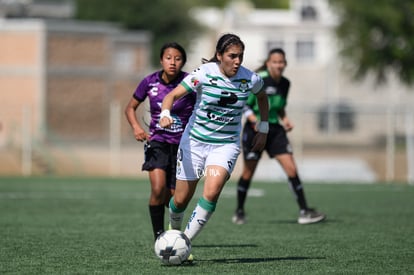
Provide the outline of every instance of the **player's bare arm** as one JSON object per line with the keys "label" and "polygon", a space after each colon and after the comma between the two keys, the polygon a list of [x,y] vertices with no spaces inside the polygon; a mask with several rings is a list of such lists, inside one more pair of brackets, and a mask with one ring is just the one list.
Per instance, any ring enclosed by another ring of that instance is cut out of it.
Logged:
{"label": "player's bare arm", "polygon": [[131,98],[124,111],[127,119],[133,131],[134,136],[137,141],[144,141],[148,139],[148,135],[145,131],[140,125],[136,116],[136,110],[140,104],[141,103],[134,98]]}
{"label": "player's bare arm", "polygon": [[283,126],[285,130],[286,131],[288,132],[292,130],[294,126],[293,124],[288,117],[284,108],[283,109],[279,111],[279,116]]}
{"label": "player's bare arm", "polygon": [[259,109],[261,120],[258,124],[257,127],[258,132],[255,137],[253,141],[254,145],[253,146],[252,151],[262,151],[266,144],[268,130],[269,130],[268,118],[268,114],[269,106],[268,99],[266,94],[263,90],[257,94],[257,98],[259,107]]}
{"label": "player's bare arm", "polygon": [[167,95],[163,98],[161,109],[162,111],[160,115],[160,120],[159,122],[161,127],[165,128],[170,127],[173,122],[173,120],[170,114],[170,109],[171,111],[174,102],[183,96],[187,93],[187,91],[184,86],[180,84],[173,90]]}

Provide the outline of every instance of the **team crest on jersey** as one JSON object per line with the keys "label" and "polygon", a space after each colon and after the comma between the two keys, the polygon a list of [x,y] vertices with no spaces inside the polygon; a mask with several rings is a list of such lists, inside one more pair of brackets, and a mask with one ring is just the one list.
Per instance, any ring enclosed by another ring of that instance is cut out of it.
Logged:
{"label": "team crest on jersey", "polygon": [[246,79],[242,79],[240,83],[239,88],[244,94],[248,88],[248,81]]}

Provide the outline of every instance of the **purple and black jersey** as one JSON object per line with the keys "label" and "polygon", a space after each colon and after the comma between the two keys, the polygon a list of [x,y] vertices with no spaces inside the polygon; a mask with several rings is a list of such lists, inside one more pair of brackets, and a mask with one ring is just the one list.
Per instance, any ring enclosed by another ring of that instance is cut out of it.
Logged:
{"label": "purple and black jersey", "polygon": [[174,102],[173,106],[170,112],[173,119],[173,123],[170,128],[161,128],[158,123],[160,118],[162,99],[179,84],[187,74],[186,72],[180,72],[180,73],[175,80],[169,83],[165,83],[161,77],[163,71],[158,71],[146,76],[140,83],[134,92],[133,96],[137,101],[142,102],[148,97],[150,106],[151,120],[149,127],[150,136],[151,141],[155,140],[161,142],[172,144],[179,144],[183,132],[193,111],[196,98],[196,93],[190,93]]}

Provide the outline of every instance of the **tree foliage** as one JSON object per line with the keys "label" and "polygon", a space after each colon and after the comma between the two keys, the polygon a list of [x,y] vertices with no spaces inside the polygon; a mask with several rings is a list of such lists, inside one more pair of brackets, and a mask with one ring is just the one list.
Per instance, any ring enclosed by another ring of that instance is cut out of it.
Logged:
{"label": "tree foliage", "polygon": [[120,24],[123,27],[130,30],[146,30],[151,32],[153,37],[152,44],[153,52],[152,60],[153,64],[159,64],[159,50],[165,42],[175,41],[187,48],[192,36],[202,28],[189,16],[190,5],[188,1],[152,0],[153,1],[141,0],[77,0],[77,18],[87,20],[108,21]]}
{"label": "tree foliage", "polygon": [[352,64],[355,79],[361,79],[370,73],[374,73],[379,83],[386,81],[390,72],[395,72],[402,82],[408,85],[414,84],[414,1],[400,0],[366,0],[362,1],[358,0],[330,0],[330,2],[338,12],[340,21],[337,30],[337,35],[341,43],[341,55],[346,59],[348,65]]}
{"label": "tree foliage", "polygon": [[[131,30],[146,30],[151,32],[153,37],[152,46],[152,52],[153,54],[151,59],[153,64],[159,64],[159,50],[164,43],[168,41],[175,41],[187,48],[192,38],[196,36],[198,32],[202,31],[202,27],[190,16],[190,11],[192,7],[199,6],[209,6],[224,7],[232,0],[180,0],[176,1],[168,0],[154,0],[150,1],[146,0],[76,0],[77,10],[76,18],[85,20],[108,21],[120,24],[121,26]],[[254,0],[253,2],[257,8],[287,8],[289,0]]]}

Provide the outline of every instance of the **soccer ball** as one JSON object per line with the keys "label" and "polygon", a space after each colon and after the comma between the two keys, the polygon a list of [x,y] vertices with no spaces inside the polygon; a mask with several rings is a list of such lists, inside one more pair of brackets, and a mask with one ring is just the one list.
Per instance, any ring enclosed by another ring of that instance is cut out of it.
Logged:
{"label": "soccer ball", "polygon": [[182,232],[178,230],[167,230],[160,235],[155,241],[154,248],[156,256],[160,259],[163,264],[170,265],[179,265],[188,258],[191,252],[191,243],[187,236]]}

